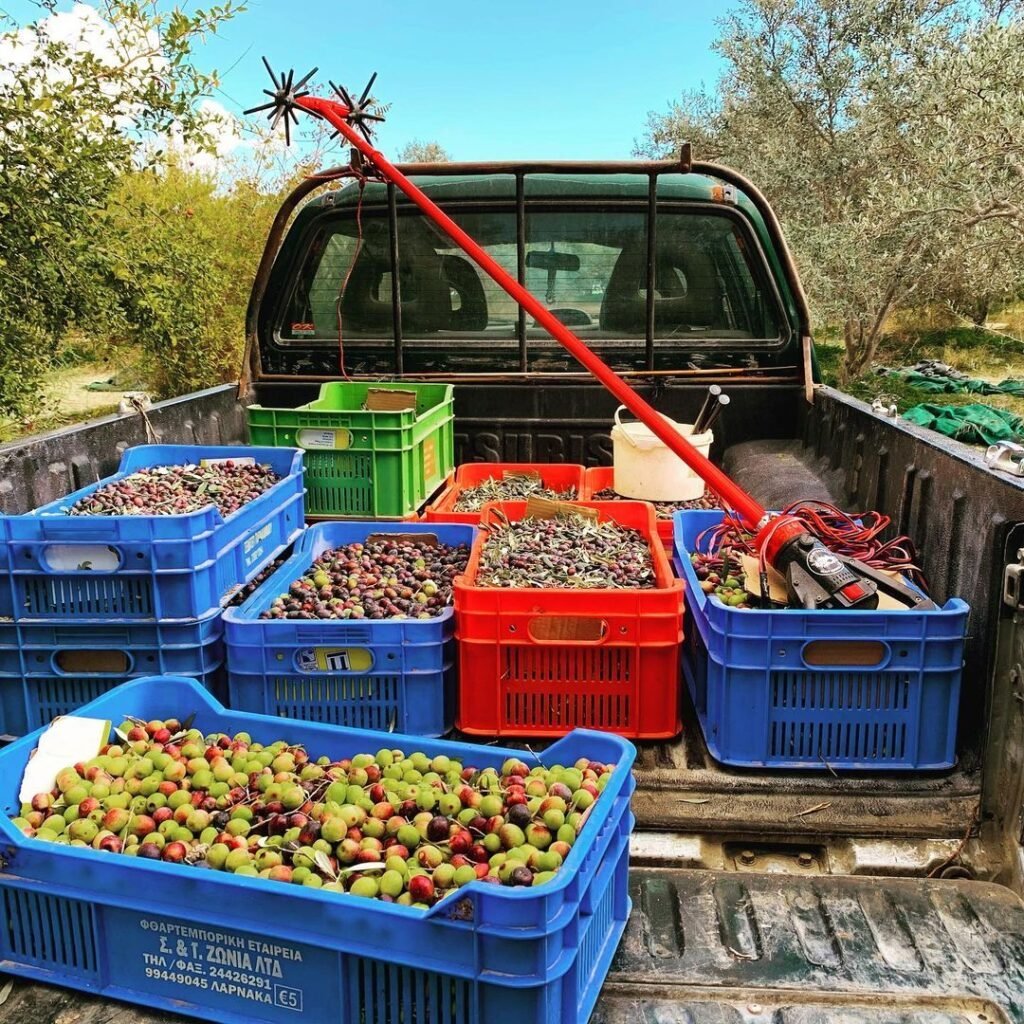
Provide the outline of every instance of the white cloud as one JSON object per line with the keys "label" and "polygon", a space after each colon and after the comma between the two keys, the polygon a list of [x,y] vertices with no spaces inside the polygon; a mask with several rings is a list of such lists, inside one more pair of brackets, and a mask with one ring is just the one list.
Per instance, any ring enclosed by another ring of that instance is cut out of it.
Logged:
{"label": "white cloud", "polygon": [[[116,28],[94,7],[84,3],[75,3],[70,10],[50,14],[37,23],[0,36],[0,84],[17,76],[24,78],[25,69],[43,53],[47,44],[62,44],[71,55],[88,55],[107,67],[128,69],[127,81],[109,81],[100,86],[107,96],[118,102],[119,115],[113,121],[123,127],[129,126],[132,112],[132,94],[161,76],[166,67],[158,34],[141,24],[119,23]],[[200,102],[199,111],[206,121],[205,130],[212,147],[212,153],[184,143],[180,131],[172,129],[167,138],[146,140],[145,149],[163,148],[178,152],[197,170],[216,173],[228,157],[256,144],[244,136],[244,124],[221,104],[211,99]],[[51,62],[41,73],[34,87],[40,92],[70,80],[71,74],[66,66]]]}
{"label": "white cloud", "polygon": [[[116,27],[104,19],[97,9],[85,3],[75,3],[70,10],[50,14],[33,25],[20,28],[0,38],[0,75],[11,78],[43,53],[48,44],[62,45],[70,55],[89,55],[106,67],[126,69],[126,83],[111,80],[102,86],[105,95],[124,101],[126,114],[130,105],[129,91],[151,82],[154,76],[159,77],[166,68],[158,34],[141,23],[122,22]],[[66,67],[50,63],[37,86],[41,91],[47,86],[69,81],[71,76]]]}

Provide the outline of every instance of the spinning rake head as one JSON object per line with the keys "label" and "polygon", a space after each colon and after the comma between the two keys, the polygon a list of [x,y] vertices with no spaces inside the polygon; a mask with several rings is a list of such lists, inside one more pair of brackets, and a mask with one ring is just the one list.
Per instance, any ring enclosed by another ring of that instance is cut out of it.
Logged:
{"label": "spinning rake head", "polygon": [[[387,107],[382,105],[369,93],[378,75],[374,71],[358,100],[354,100],[344,86],[338,85],[331,81],[329,83],[334,92],[349,110],[347,118],[348,122],[358,128],[366,141],[372,143],[371,132],[371,123],[376,122],[383,122]],[[334,132],[335,137],[340,133]]]}
{"label": "spinning rake head", "polygon": [[[304,88],[318,70],[314,68],[296,83],[293,69],[277,76],[265,56],[263,62],[272,79],[274,89],[263,89],[270,101],[244,111],[246,115],[266,111],[273,131],[283,122],[287,144],[291,141],[291,123],[298,124],[297,111],[302,111],[315,117],[321,117],[319,113],[297,102],[310,94],[310,90]],[[371,123],[384,121],[384,114],[387,109],[369,94],[377,76],[375,71],[357,100],[345,88],[330,81],[331,88],[346,109],[345,120],[358,129],[368,143],[372,142],[370,130]],[[340,133],[335,131],[332,138]]]}

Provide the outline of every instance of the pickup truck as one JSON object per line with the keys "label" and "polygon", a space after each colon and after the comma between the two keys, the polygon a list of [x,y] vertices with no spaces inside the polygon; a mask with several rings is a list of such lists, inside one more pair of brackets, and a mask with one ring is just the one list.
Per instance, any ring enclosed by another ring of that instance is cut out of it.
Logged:
{"label": "pickup truck", "polygon": [[[685,150],[678,160],[605,164],[526,163],[407,165],[403,169],[462,226],[664,413],[691,422],[711,382],[725,386],[733,402],[716,426],[712,457],[770,509],[800,498],[826,498],[850,510],[877,508],[916,540],[935,599],[958,595],[971,604],[956,765],[949,771],[916,774],[731,770],[711,760],[689,707],[678,740],[638,744],[632,868],[633,915],[594,1014],[594,1024],[885,1022],[1024,1022],[1024,590],[1016,586],[1024,554],[1024,481],[990,471],[975,450],[882,414],[817,382],[807,306],[797,272],[771,208],[752,183],[727,168],[692,161]],[[123,447],[156,439],[171,443],[244,442],[246,402],[292,407],[315,396],[321,382],[343,376],[454,382],[457,461],[609,463],[614,400],[390,186],[354,183],[344,166],[306,181],[283,203],[252,289],[243,382],[157,404],[144,415],[121,415],[0,447],[0,509],[20,513],[114,471]],[[181,1019],[19,981],[0,1006],[5,1024],[146,1024]]]}

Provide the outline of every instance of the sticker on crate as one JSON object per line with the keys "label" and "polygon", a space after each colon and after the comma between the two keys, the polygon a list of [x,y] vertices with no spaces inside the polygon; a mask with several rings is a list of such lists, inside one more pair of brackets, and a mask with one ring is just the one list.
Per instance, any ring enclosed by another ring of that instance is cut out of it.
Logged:
{"label": "sticker on crate", "polygon": [[224,1011],[254,1016],[267,1021],[303,1020],[303,1014],[318,1007],[339,1005],[340,985],[337,954],[305,944],[269,938],[258,934],[107,907],[103,912],[107,930],[124,937],[123,954],[111,960],[110,983],[131,990],[152,992],[169,1000],[184,1000],[202,1006],[206,1012]]}
{"label": "sticker on crate", "polygon": [[297,432],[296,441],[300,448],[326,450],[344,450],[350,448],[352,444],[352,432],[343,428],[338,428],[331,430],[309,429],[303,429]]}
{"label": "sticker on crate", "polygon": [[439,478],[439,473],[436,442],[435,437],[429,437],[424,440],[422,447],[423,461],[423,475],[424,479],[431,480]]}
{"label": "sticker on crate", "polygon": [[309,673],[324,672],[366,672],[372,670],[374,663],[373,653],[369,649],[354,647],[318,647],[302,649],[296,654],[296,665],[300,671]]}

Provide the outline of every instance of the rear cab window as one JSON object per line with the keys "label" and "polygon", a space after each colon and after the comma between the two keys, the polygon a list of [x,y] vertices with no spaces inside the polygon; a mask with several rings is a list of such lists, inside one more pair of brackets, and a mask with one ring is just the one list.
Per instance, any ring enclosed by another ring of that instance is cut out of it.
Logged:
{"label": "rear cab window", "polygon": [[[774,349],[789,337],[782,305],[751,227],[734,207],[710,202],[658,202],[654,211],[641,192],[636,201],[527,197],[518,216],[515,198],[488,203],[443,201],[446,211],[513,277],[518,277],[546,307],[617,370],[680,370],[703,351]],[[327,366],[335,349],[342,353],[348,373],[546,371],[577,368],[571,358],[443,233],[414,207],[399,205],[391,216],[385,204],[366,201],[358,213],[350,203],[317,216],[304,238],[273,322],[271,347],[284,352],[309,354],[303,362]],[[457,197],[458,188],[448,187],[446,196]]]}

